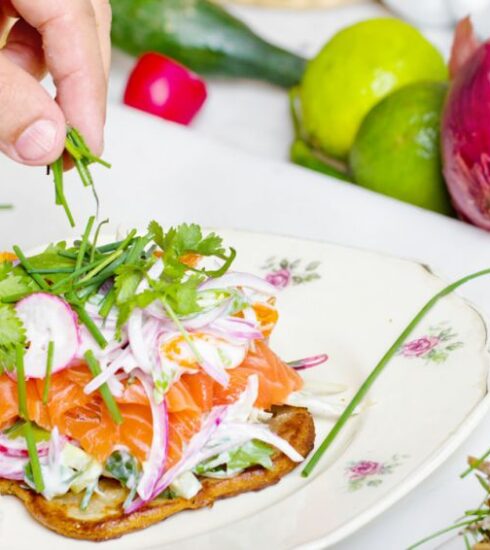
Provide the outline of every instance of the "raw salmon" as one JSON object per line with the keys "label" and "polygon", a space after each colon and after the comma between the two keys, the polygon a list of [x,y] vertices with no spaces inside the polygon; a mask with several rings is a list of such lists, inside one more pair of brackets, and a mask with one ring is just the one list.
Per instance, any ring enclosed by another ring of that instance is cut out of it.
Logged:
{"label": "raw salmon", "polygon": [[[115,397],[124,420],[121,425],[115,425],[98,391],[87,396],[82,389],[93,378],[88,368],[82,362],[52,375],[49,389],[47,406],[42,403],[44,380],[27,380],[28,411],[30,418],[48,431],[56,425],[61,433],[77,441],[84,450],[103,463],[117,446],[125,446],[143,463],[147,458],[152,442],[152,414],[146,393],[138,381],[129,379],[124,382],[124,389],[120,397]],[[248,378],[252,373],[259,376],[259,391],[256,405],[267,410],[271,405],[283,403],[290,393],[301,388],[303,379],[286,364],[262,341],[257,341],[240,366],[229,370],[230,382],[225,389],[201,370],[183,375],[172,385],[166,396],[166,402],[169,414],[169,442],[167,468],[177,462],[191,437],[199,430],[203,415],[216,405],[229,404],[235,401],[246,387]],[[0,378],[0,428],[10,425],[18,416],[17,383],[3,374]]]}

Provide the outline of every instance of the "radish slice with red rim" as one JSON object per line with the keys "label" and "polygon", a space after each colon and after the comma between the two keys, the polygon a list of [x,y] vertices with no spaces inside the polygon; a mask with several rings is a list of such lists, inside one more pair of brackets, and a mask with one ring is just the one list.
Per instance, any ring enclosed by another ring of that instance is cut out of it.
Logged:
{"label": "radish slice with red rim", "polygon": [[66,368],[76,356],[80,343],[80,336],[77,316],[68,303],[56,296],[41,292],[32,294],[18,302],[16,306],[16,311],[25,328],[28,344],[24,359],[26,378],[44,378],[46,373],[48,345],[50,341],[54,341],[53,373]]}

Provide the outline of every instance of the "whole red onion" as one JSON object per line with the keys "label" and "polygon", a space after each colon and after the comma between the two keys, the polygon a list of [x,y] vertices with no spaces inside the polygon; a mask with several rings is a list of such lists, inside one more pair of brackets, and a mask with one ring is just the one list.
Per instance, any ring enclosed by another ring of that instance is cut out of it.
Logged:
{"label": "whole red onion", "polygon": [[442,147],[444,175],[455,207],[462,218],[482,228],[490,231],[490,41],[476,47],[457,69],[449,91],[443,113],[442,130]]}

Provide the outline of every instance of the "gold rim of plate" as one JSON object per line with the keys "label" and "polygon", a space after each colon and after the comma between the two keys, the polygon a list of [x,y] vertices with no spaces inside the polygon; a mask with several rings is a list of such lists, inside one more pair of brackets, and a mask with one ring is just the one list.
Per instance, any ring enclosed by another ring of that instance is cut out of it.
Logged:
{"label": "gold rim of plate", "polygon": [[226,0],[222,3],[227,3],[258,6],[258,7],[277,8],[302,9],[315,8],[329,8],[338,7],[365,2],[365,0]]}

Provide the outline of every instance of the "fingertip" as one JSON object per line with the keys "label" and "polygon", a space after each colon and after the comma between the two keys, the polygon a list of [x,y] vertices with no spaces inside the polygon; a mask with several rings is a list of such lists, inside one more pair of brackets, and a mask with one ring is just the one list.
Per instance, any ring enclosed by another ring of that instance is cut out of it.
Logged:
{"label": "fingertip", "polygon": [[51,164],[63,154],[66,130],[64,124],[52,119],[38,119],[29,124],[19,135],[12,147],[12,156],[18,161],[28,165],[37,166]]}

